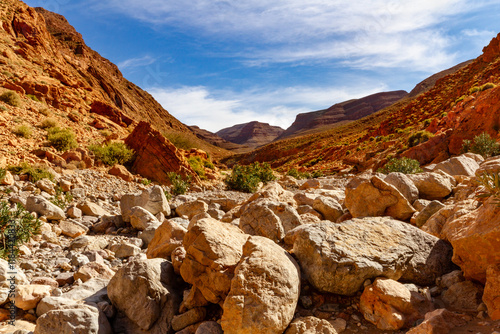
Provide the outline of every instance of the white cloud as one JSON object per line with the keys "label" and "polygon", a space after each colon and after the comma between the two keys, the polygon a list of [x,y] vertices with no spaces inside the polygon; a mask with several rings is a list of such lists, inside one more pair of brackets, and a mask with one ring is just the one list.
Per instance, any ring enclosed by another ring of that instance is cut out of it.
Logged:
{"label": "white cloud", "polygon": [[285,128],[289,127],[298,113],[327,108],[332,104],[382,91],[386,89],[384,85],[367,83],[365,87],[358,85],[351,87],[326,88],[306,87],[293,87],[273,89],[263,88],[252,89],[241,93],[227,90],[221,91],[211,91],[206,87],[198,86],[175,88],[163,88],[159,87],[147,89],[154,97],[160,103],[173,115],[187,125],[196,125],[213,132],[237,124],[244,123],[256,120]]}
{"label": "white cloud", "polygon": [[139,67],[146,66],[153,64],[156,60],[156,59],[148,55],[141,57],[132,58],[122,61],[117,64],[118,66],[121,70]]}
{"label": "white cloud", "polygon": [[100,6],[107,6],[143,21],[159,26],[168,25],[187,32],[219,40],[229,40],[245,43],[244,47],[230,56],[247,58],[246,64],[255,66],[268,63],[337,60],[345,60],[348,65],[355,65],[363,62],[371,67],[403,67],[430,72],[454,63],[454,54],[446,51],[451,37],[437,28],[448,20],[454,20],[457,14],[470,13],[477,9],[492,4],[489,0],[470,2],[463,0],[362,0],[349,2],[338,0],[252,0],[240,1],[218,0],[190,0],[180,1],[144,0],[139,2],[132,0],[108,0],[100,2]]}

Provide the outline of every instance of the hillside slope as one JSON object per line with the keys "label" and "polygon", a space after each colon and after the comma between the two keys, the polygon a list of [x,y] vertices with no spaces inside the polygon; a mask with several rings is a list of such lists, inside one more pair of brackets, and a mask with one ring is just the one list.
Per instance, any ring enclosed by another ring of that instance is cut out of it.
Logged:
{"label": "hillside slope", "polygon": [[215,134],[228,141],[238,144],[247,146],[250,148],[255,148],[270,143],[282,134],[284,130],[277,126],[272,126],[267,123],[263,123],[257,121],[253,121],[248,123],[238,124],[231,127],[220,130]]}

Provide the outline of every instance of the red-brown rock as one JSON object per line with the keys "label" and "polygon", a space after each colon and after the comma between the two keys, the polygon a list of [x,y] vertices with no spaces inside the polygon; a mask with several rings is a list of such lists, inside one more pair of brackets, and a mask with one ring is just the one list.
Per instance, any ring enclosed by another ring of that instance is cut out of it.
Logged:
{"label": "red-brown rock", "polygon": [[133,179],[133,175],[122,165],[115,165],[109,170],[108,174],[116,176],[126,181],[131,182]]}

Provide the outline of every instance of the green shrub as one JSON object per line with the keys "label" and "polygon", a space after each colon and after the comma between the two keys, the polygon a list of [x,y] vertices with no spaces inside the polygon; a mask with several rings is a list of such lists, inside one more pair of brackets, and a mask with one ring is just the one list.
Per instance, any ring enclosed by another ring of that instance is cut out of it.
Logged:
{"label": "green shrub", "polygon": [[0,181],[3,180],[6,175],[6,170],[4,168],[0,168]]}
{"label": "green shrub", "polygon": [[205,173],[204,164],[201,158],[197,156],[192,156],[194,157],[189,157],[187,161],[191,167],[202,180],[206,179]]}
{"label": "green shrub", "polygon": [[27,97],[36,102],[40,102],[40,100],[34,95],[30,94],[26,94]]}
{"label": "green shrub", "polygon": [[473,87],[469,89],[469,94],[472,94],[477,92],[480,91],[480,87],[476,86],[473,86]]}
{"label": "green shrub", "polygon": [[30,165],[24,162],[19,165],[15,166],[9,166],[7,169],[11,172],[17,175],[27,175],[29,180],[34,183],[41,179],[46,178],[54,182],[54,175],[48,171],[45,167],[38,167]]}
{"label": "green shrub", "polygon": [[56,189],[56,193],[52,199],[49,201],[52,203],[64,210],[65,210],[68,205],[72,202],[73,198],[72,194],[69,192],[64,192],[60,186],[59,185]]}
{"label": "green shrub", "polygon": [[12,132],[17,136],[25,138],[30,138],[32,134],[32,128],[26,125],[19,125],[21,126],[17,126]]}
{"label": "green shrub", "polygon": [[102,135],[102,136],[106,138],[112,135],[112,132],[108,129],[104,129],[98,132]]}
{"label": "green shrub", "polygon": [[462,153],[470,152],[482,155],[485,158],[500,154],[500,146],[495,140],[491,138],[489,134],[484,132],[479,135],[475,136],[472,141],[468,140],[464,140],[462,144]]}
{"label": "green shrub", "polygon": [[142,184],[146,186],[150,185],[152,182],[152,181],[146,178],[142,178],[144,179],[141,179],[140,183],[141,181],[141,185]]}
{"label": "green shrub", "polygon": [[497,86],[493,83],[487,83],[485,84],[480,87],[480,91],[484,91],[495,87]]}
{"label": "green shrub", "polygon": [[411,135],[408,140],[408,145],[409,147],[413,147],[418,145],[427,141],[435,135],[428,131],[422,130],[424,131],[419,131]]}
{"label": "green shrub", "polygon": [[53,127],[48,129],[48,140],[51,145],[59,151],[66,151],[70,149],[78,147],[75,134],[71,130],[66,128],[62,129],[58,127]]}
{"label": "green shrub", "polygon": [[269,164],[266,163],[260,164],[256,161],[255,163],[247,166],[240,166],[238,165],[234,167],[230,176],[226,177],[225,182],[229,189],[245,192],[250,192],[252,193],[256,191],[259,183],[261,182],[266,183],[275,179],[275,177]]}
{"label": "green shrub", "polygon": [[419,173],[423,171],[420,167],[420,163],[416,160],[404,157],[399,159],[395,158],[390,159],[388,163],[384,167],[379,169],[378,172],[385,173],[383,174],[388,174],[392,172],[400,172],[406,174],[410,174]]}
{"label": "green shrub", "polygon": [[51,128],[59,126],[58,125],[58,121],[53,118],[46,118],[42,120],[42,122],[37,126],[43,129]]}
{"label": "green shrub", "polygon": [[187,180],[183,180],[181,175],[178,174],[174,172],[169,172],[167,175],[170,180],[171,184],[171,193],[175,196],[185,194],[188,190],[190,186],[190,177],[187,178]]}
{"label": "green shrub", "polygon": [[0,95],[0,101],[2,101],[12,106],[17,107],[21,105],[21,100],[19,96],[16,92],[12,91],[6,91]]}
{"label": "green shrub", "polygon": [[41,225],[41,222],[28,212],[19,204],[17,204],[15,210],[12,210],[7,202],[1,200],[0,205],[0,257],[7,259],[10,261],[15,260],[18,254],[19,246],[26,242],[35,234],[39,233]]}
{"label": "green shrub", "polygon": [[111,166],[117,164],[125,164],[129,162],[133,159],[134,155],[134,151],[125,144],[121,142],[114,142],[103,145],[90,145],[89,150],[93,152],[98,160],[102,161],[106,165]]}

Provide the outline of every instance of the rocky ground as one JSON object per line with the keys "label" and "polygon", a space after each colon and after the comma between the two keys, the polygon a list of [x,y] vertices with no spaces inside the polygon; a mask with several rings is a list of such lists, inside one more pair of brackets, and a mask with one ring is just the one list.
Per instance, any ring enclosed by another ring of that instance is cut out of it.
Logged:
{"label": "rocky ground", "polygon": [[[23,205],[42,221],[41,233],[22,246],[17,261],[16,296],[9,302],[8,263],[0,260],[0,316],[3,321],[0,333],[229,333],[492,333],[500,330],[500,281],[499,208],[489,199],[477,199],[479,187],[476,176],[486,171],[500,171],[500,158],[484,161],[479,155],[467,154],[427,167],[425,172],[416,175],[370,173],[305,180],[283,177],[252,194],[225,191],[222,184],[166,200],[165,187],[127,181],[97,169],[56,169],[54,182],[44,180],[33,183],[8,174],[0,187],[2,200]],[[17,307],[16,326],[8,325],[10,303]],[[70,195],[57,206],[50,202],[61,193]]]}

